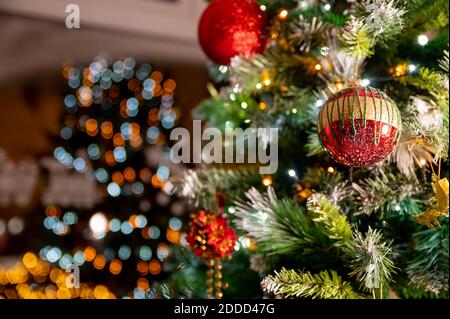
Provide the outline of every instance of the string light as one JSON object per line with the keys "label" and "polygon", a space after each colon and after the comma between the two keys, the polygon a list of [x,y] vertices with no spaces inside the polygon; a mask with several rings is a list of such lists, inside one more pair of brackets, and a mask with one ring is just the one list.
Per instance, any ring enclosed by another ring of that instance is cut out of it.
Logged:
{"label": "string light", "polygon": [[262,184],[267,187],[271,185],[272,183],[272,178],[269,176],[267,176],[262,179]]}
{"label": "string light", "polygon": [[219,71],[224,74],[228,71],[228,67],[226,65],[222,65],[219,67]]}
{"label": "string light", "polygon": [[265,110],[267,108],[267,104],[263,102],[260,102],[259,107],[260,110]]}
{"label": "string light", "polygon": [[368,79],[362,79],[361,82],[362,87],[363,86],[367,86],[370,85],[370,80]]}
{"label": "string light", "polygon": [[317,63],[314,68],[316,68],[314,69],[318,71],[322,69],[322,66],[318,63]]}
{"label": "string light", "polygon": [[279,19],[283,20],[286,19],[289,13],[286,9],[282,9],[279,13],[278,15]]}
{"label": "string light", "polygon": [[427,161],[423,158],[422,157],[419,161],[419,165],[420,167],[424,167],[426,165]]}
{"label": "string light", "polygon": [[401,77],[407,74],[408,67],[406,63],[401,63],[396,65],[390,70],[393,77]]}
{"label": "string light", "polygon": [[328,167],[327,171],[330,173],[334,173],[335,171],[335,169],[334,168],[330,166],[331,167]]}
{"label": "string light", "polygon": [[288,175],[291,177],[295,177],[296,175],[296,174],[295,170],[291,169],[289,170],[288,171]]}
{"label": "string light", "polygon": [[108,222],[104,214],[100,212],[98,212],[91,216],[89,223],[89,226],[92,232],[96,234],[100,234],[106,232],[108,226]]}
{"label": "string light", "polygon": [[266,11],[267,7],[265,5],[261,5],[260,8],[262,11]]}
{"label": "string light", "polygon": [[328,55],[330,50],[329,47],[325,46],[321,48],[320,51],[321,55],[326,56]]}
{"label": "string light", "polygon": [[417,37],[417,42],[418,40],[419,45],[424,46],[427,44],[429,39],[428,38],[425,34],[422,34]]}
{"label": "string light", "polygon": [[411,73],[415,72],[417,68],[416,65],[412,64],[408,65],[408,71]]}

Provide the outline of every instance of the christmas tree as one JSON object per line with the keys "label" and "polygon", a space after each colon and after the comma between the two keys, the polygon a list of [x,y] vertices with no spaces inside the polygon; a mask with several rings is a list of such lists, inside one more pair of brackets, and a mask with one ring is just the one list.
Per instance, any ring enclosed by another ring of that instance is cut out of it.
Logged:
{"label": "christmas tree", "polygon": [[[449,265],[448,122],[448,1],[413,0],[317,1],[215,0],[210,3],[200,20],[199,29],[200,44],[210,59],[211,76],[215,83],[208,86],[212,96],[198,106],[194,115],[210,127],[225,131],[237,127],[253,133],[258,128],[278,128],[278,139],[269,134],[262,134],[264,142],[258,145],[267,153],[278,151],[278,168],[274,174],[260,174],[263,162],[256,163],[248,157],[244,163],[210,165],[191,170],[179,181],[181,194],[191,202],[193,212],[187,232],[188,247],[177,252],[180,268],[167,282],[153,290],[155,297],[217,297],[350,298],[448,298]],[[203,157],[216,158],[216,154],[203,153]]]}

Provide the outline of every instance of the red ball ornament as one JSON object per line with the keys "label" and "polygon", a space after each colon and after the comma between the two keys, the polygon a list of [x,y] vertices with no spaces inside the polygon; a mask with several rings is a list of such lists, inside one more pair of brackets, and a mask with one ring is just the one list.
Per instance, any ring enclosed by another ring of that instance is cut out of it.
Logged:
{"label": "red ball ornament", "polygon": [[358,167],[370,166],[384,159],[392,152],[400,137],[402,127],[400,113],[394,101],[383,92],[377,89],[353,85],[331,96],[320,111],[317,122],[318,135],[323,146],[336,161],[347,166]]}
{"label": "red ball ornament", "polygon": [[225,65],[229,64],[232,57],[238,55],[247,57],[255,53],[261,53],[266,47],[265,31],[267,24],[267,17],[255,0],[214,0],[206,9],[202,15],[199,24],[198,32],[200,45],[207,56],[215,63]]}

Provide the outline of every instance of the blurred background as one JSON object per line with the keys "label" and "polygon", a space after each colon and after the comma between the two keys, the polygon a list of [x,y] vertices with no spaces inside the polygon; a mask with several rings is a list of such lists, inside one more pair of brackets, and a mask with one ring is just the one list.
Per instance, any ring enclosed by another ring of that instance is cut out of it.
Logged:
{"label": "blurred background", "polygon": [[[82,0],[69,2],[54,0],[27,1],[23,0],[1,0],[0,5],[0,175],[0,298],[65,298],[144,298],[152,284],[161,280],[177,266],[170,259],[173,246],[183,244],[183,225],[189,213],[176,195],[171,179],[182,173],[185,167],[175,166],[168,161],[169,132],[175,126],[190,127],[192,108],[207,95],[206,84],[208,76],[206,62],[197,40],[197,22],[206,3],[201,0]],[[71,2],[80,7],[80,28],[66,29],[66,7]],[[63,288],[70,272],[65,272],[72,264],[80,268],[80,289]]]}

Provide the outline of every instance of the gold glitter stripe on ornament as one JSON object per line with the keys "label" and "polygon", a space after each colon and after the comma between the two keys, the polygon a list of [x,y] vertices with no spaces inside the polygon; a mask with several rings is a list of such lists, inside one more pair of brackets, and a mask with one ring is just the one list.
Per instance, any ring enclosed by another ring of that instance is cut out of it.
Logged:
{"label": "gold glitter stripe on ornament", "polygon": [[[373,120],[376,124],[374,132],[374,145],[378,144],[383,133],[383,124],[387,124],[389,128],[388,133],[391,131],[392,127],[397,128],[395,139],[397,142],[400,136],[401,122],[400,113],[394,101],[388,97],[385,93],[380,90],[369,87],[350,87],[335,94],[329,99],[319,112],[318,123],[317,127],[319,134],[327,127],[330,126],[332,136],[336,138],[336,133],[331,124],[336,121],[340,122],[342,129],[345,125],[345,120],[350,119],[352,134],[355,134],[355,120],[362,120],[364,129],[366,125],[367,120]],[[360,91],[364,92],[364,101],[361,101]]]}

